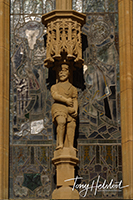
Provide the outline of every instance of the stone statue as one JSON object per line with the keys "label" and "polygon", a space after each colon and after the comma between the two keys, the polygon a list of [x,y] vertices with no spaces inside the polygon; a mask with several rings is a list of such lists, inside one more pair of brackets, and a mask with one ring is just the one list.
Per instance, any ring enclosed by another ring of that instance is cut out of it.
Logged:
{"label": "stone statue", "polygon": [[61,149],[64,147],[68,147],[72,148],[73,146],[75,132],[76,122],[77,113],[78,107],[77,94],[77,90],[69,81],[69,65],[65,64],[62,64],[58,69],[59,82],[52,86],[51,89],[51,93],[54,100],[55,101],[53,105],[52,106],[52,115],[53,123],[56,125],[57,129],[57,145],[56,149]]}

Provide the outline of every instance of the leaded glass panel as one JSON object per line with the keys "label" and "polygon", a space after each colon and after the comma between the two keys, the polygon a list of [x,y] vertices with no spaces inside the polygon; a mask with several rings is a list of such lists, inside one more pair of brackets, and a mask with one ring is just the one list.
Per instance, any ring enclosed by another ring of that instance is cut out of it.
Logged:
{"label": "leaded glass panel", "polygon": [[[82,29],[83,54],[84,62],[83,71],[84,85],[81,90],[79,87],[79,113],[78,146],[78,154],[80,161],[78,173],[78,176],[84,177],[81,183],[86,184],[91,184],[93,180],[97,180],[98,176],[100,176],[100,183],[103,183],[105,180],[109,183],[112,178],[115,182],[122,180],[121,148],[121,137],[120,114],[120,96],[119,73],[119,58],[118,35],[118,1],[102,0],[98,1],[92,0],[93,1],[83,0],[81,5],[79,0],[73,2],[73,9],[86,13],[86,23]],[[84,198],[122,198],[122,191],[108,192],[110,191],[100,192],[96,195],[92,192],[88,191]],[[76,74],[79,80],[81,80],[81,69]],[[76,5],[80,5],[80,10]],[[83,86],[83,83],[79,84]]]}
{"label": "leaded glass panel", "polygon": [[41,23],[41,15],[54,9],[55,9],[55,1],[37,0],[39,1],[20,1],[11,1],[11,18],[10,16],[11,24],[10,28],[11,36],[11,69],[10,102],[10,110],[11,108],[10,117],[10,198],[17,198],[21,197],[26,198],[50,198],[52,189],[52,175],[51,171],[53,170],[51,162],[53,151],[52,143],[53,133],[53,128],[50,109],[51,109],[51,98],[49,90],[47,88],[48,70],[42,66],[46,55],[46,49],[44,46],[44,39],[46,32],[45,28]]}
{"label": "leaded glass panel", "polygon": [[111,12],[118,12],[118,0],[73,0],[72,6],[74,10],[77,10],[78,12],[89,13],[96,13]]}
{"label": "leaded glass panel", "polygon": [[[91,186],[93,181],[95,181],[95,185],[98,179],[99,179],[99,184],[103,184],[106,179],[106,184],[111,182],[112,178],[113,179],[113,183],[122,181],[122,171],[121,150],[121,146],[119,145],[111,145],[113,144],[105,145],[93,145],[89,144],[91,145],[79,145],[78,147],[80,163],[79,166],[80,170],[78,175],[83,178],[80,183],[81,184],[89,184],[91,188]],[[79,189],[79,192],[81,192],[81,199],[91,199],[95,198],[106,199],[110,199],[115,198],[113,199],[121,198],[122,196],[122,190],[115,190],[111,191],[105,190],[102,191],[98,190],[95,194],[95,189],[91,190],[88,190],[88,192],[82,191],[84,189]]]}
{"label": "leaded glass panel", "polygon": [[115,31],[115,24],[116,22],[114,18],[114,23],[111,21],[109,15],[92,15],[86,14],[86,23],[83,27],[83,34],[86,34],[88,44],[84,51],[83,50],[84,64],[83,71],[86,89],[79,92],[79,103],[80,107],[79,114],[80,121],[79,130],[82,138],[107,140],[108,139],[114,140],[115,143],[120,142],[121,135],[120,132],[120,113],[119,106],[120,108],[119,71],[118,46],[118,31]]}

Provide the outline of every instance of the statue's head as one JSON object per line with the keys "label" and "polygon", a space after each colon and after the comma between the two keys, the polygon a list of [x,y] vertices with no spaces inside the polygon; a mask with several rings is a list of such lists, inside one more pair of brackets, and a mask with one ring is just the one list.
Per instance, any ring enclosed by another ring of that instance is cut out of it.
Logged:
{"label": "statue's head", "polygon": [[60,66],[59,73],[59,79],[62,83],[63,82],[69,79],[69,65],[67,64],[63,64]]}

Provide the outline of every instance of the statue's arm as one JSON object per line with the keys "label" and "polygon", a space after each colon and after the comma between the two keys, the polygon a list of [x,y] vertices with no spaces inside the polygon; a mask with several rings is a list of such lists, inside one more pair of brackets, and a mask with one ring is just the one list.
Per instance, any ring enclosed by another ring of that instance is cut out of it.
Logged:
{"label": "statue's arm", "polygon": [[57,101],[64,103],[69,106],[72,106],[72,100],[73,99],[69,98],[68,99],[63,96],[59,94],[58,93],[57,89],[55,85],[54,84],[51,88],[51,94],[54,100]]}
{"label": "statue's arm", "polygon": [[[77,90],[74,86],[73,91],[73,98],[72,96],[73,102],[73,107],[71,108],[69,108],[71,115],[71,116],[75,118],[76,116],[77,118],[78,113],[77,115],[78,107],[78,98],[77,100],[78,97]],[[73,113],[72,111],[73,109]]]}
{"label": "statue's arm", "polygon": [[76,113],[78,109],[78,100],[75,98],[73,101],[73,106]]}
{"label": "statue's arm", "polygon": [[76,88],[74,86],[73,91],[73,106],[76,113],[78,109],[78,93]]}

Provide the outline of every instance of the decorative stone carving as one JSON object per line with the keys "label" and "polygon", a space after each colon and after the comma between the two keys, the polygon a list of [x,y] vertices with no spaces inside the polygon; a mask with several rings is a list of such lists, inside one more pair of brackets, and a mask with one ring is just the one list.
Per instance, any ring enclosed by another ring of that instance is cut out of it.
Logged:
{"label": "decorative stone carving", "polygon": [[53,194],[52,195],[52,199],[79,199],[79,195],[77,190],[76,189],[72,190],[74,184],[74,180],[71,179],[75,177],[75,171],[74,167],[79,163],[79,159],[76,156],[76,149],[72,148],[70,148],[64,147],[63,149],[59,149],[54,152],[54,157],[52,160],[53,164],[56,166],[57,186],[58,188],[54,190]]}
{"label": "decorative stone carving", "polygon": [[51,93],[54,100],[55,101],[53,105],[52,106],[52,115],[53,121],[57,127],[57,145],[56,149],[59,149],[64,147],[62,146],[69,147],[73,147],[74,136],[75,132],[76,123],[77,111],[78,107],[77,94],[77,90],[69,81],[69,66],[66,64],[62,64],[62,65],[58,67],[58,74],[59,82],[52,86],[51,89]]}
{"label": "decorative stone carving", "polygon": [[56,10],[49,13],[44,14],[42,17],[42,22],[47,28],[47,53],[46,58],[44,61],[46,67],[48,68],[52,67],[52,69],[56,71],[56,84],[51,87],[51,93],[53,98],[55,102],[52,106],[52,120],[56,127],[57,137],[56,143],[57,143],[56,151],[54,153],[54,158],[51,160],[56,167],[57,183],[57,189],[55,189],[52,195],[52,199],[79,199],[79,195],[77,190],[72,190],[72,187],[75,181],[65,181],[75,177],[75,167],[79,160],[76,156],[77,151],[73,146],[75,132],[77,112],[78,108],[77,93],[77,89],[72,85],[73,79],[73,70],[75,70],[75,66],[78,67],[82,67],[83,62],[82,55],[81,30],[82,25],[85,23],[85,15],[72,10],[72,0],[56,0]]}
{"label": "decorative stone carving", "polygon": [[64,62],[61,57],[64,57],[65,62],[73,62],[73,65],[78,67],[82,67],[83,62],[82,55],[82,49],[81,32],[81,28],[85,21],[85,15],[81,13],[79,13],[73,10],[67,10],[69,11],[63,10],[56,10],[51,12],[44,15],[43,15],[42,19],[42,23],[47,26],[47,44],[46,42],[47,49],[47,53],[46,58],[44,61],[46,67],[52,67],[56,64],[54,63],[58,61]]}
{"label": "decorative stone carving", "polygon": [[73,61],[79,63],[83,63],[82,54],[81,34],[81,24],[71,20],[72,19],[69,18],[65,19],[61,19],[63,20],[57,19],[56,21],[48,23],[47,28],[48,32],[47,43],[47,57],[44,61],[46,66],[51,66],[50,63],[54,62],[54,59],[59,60],[61,59],[61,55],[64,51],[67,54],[66,59],[69,60],[75,60]]}

